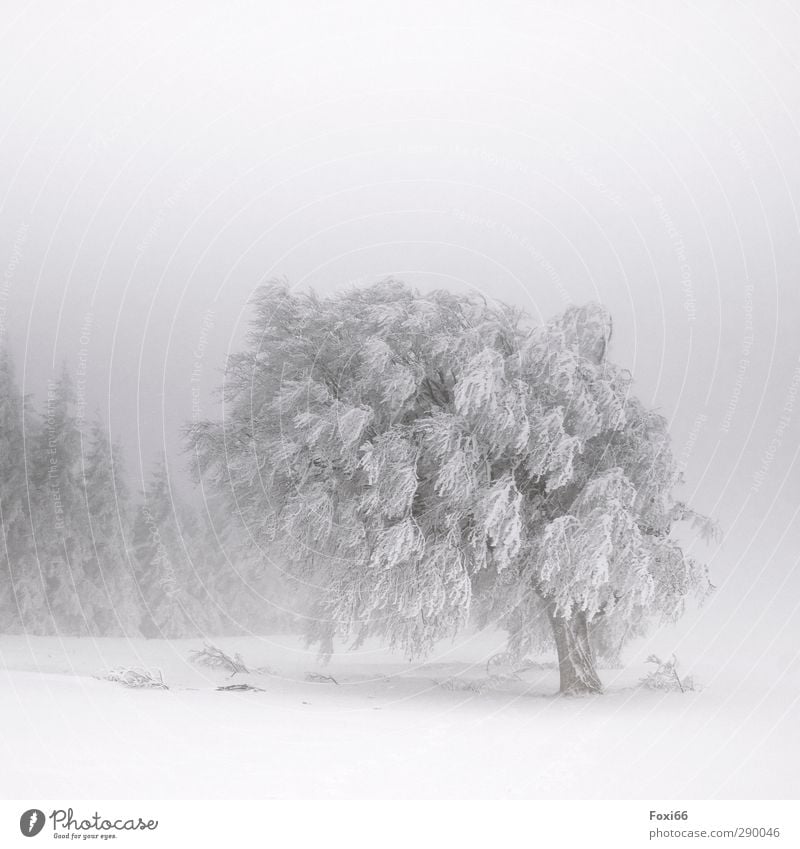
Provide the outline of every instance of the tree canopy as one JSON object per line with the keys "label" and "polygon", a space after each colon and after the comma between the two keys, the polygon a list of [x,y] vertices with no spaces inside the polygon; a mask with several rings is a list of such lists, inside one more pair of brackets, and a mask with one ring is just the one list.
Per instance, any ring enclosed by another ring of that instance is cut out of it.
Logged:
{"label": "tree canopy", "polygon": [[[195,424],[190,432],[204,471],[228,497],[258,546],[281,551],[292,569],[319,590],[308,634],[329,652],[336,636],[358,641],[377,633],[416,656],[464,625],[473,611],[505,626],[518,649],[555,640],[560,655],[592,652],[590,635],[635,633],[650,615],[678,616],[689,593],[705,594],[709,585],[706,571],[669,535],[675,522],[689,520],[708,533],[711,525],[672,495],[680,479],[664,417],[646,408],[631,392],[632,375],[606,358],[613,328],[607,311],[596,303],[570,308],[542,326],[520,309],[479,296],[442,291],[422,294],[398,281],[388,281],[324,298],[274,283],[260,289],[254,299],[254,317],[244,350],[231,357],[224,379],[224,420]],[[563,679],[562,690],[600,689],[598,681]]]}

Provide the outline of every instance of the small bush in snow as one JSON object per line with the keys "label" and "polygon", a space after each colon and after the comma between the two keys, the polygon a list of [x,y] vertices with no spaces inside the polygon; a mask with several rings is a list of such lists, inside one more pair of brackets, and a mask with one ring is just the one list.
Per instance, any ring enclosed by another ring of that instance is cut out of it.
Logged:
{"label": "small bush in snow", "polygon": [[675,691],[684,692],[696,690],[694,679],[690,675],[682,678],[677,673],[678,660],[673,653],[671,660],[664,661],[655,655],[650,655],[646,662],[655,664],[655,669],[648,673],[640,682],[645,688],[664,691]]}
{"label": "small bush in snow", "polygon": [[507,651],[495,654],[487,660],[486,671],[491,681],[496,684],[502,682],[523,681],[522,674],[531,670],[542,671],[557,668],[557,664],[553,662],[535,660],[529,657],[519,657],[516,652]]}
{"label": "small bush in snow", "polygon": [[110,670],[102,677],[106,680],[119,683],[131,688],[156,689],[169,689],[163,679],[163,675],[160,670],[151,670],[140,668],[119,667]]}
{"label": "small bush in snow", "polygon": [[194,650],[190,651],[190,659],[196,664],[216,669],[222,669],[229,672],[232,675],[239,673],[249,674],[250,670],[246,667],[240,654],[238,653],[231,657],[214,645],[206,643],[202,650]]}
{"label": "small bush in snow", "polygon": [[447,679],[435,682],[442,688],[446,690],[455,691],[481,693],[487,688],[487,681],[481,680],[465,679],[456,677],[452,677]]}

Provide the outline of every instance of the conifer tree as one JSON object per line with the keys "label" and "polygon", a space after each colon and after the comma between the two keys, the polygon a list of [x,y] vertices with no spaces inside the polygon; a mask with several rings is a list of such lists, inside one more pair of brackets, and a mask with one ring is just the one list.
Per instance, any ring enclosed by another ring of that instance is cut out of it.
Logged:
{"label": "conifer tree", "polygon": [[253,545],[249,535],[225,500],[218,495],[205,494],[205,499],[199,520],[201,561],[205,583],[219,618],[217,626],[227,633],[260,634],[296,630],[302,604],[303,588],[290,572],[280,568],[280,551]]}
{"label": "conifer tree", "polygon": [[94,585],[102,587],[106,603],[104,607],[95,610],[93,624],[98,634],[136,636],[143,616],[134,576],[134,563],[130,549],[132,529],[130,496],[125,478],[121,447],[111,444],[108,434],[99,421],[95,421],[90,428],[85,447],[82,472],[84,504],[90,541],[89,558],[84,565],[84,572]]}
{"label": "conifer tree", "polygon": [[329,652],[335,636],[357,639],[378,633],[413,654],[425,653],[442,636],[456,632],[474,611],[507,627],[514,648],[555,643],[564,693],[599,692],[602,686],[595,667],[592,633],[622,622],[639,629],[649,616],[677,617],[688,594],[704,595],[709,586],[705,568],[686,555],[670,534],[674,522],[693,521],[705,532],[711,526],[672,495],[679,478],[664,420],[631,395],[631,376],[607,358],[612,321],[598,304],[571,308],[541,327],[519,309],[477,297],[441,291],[425,295],[392,280],[325,298],[274,284],[261,289],[254,301],[254,319],[245,350],[230,359],[224,383],[224,421],[198,423],[189,431],[207,476],[228,498],[256,541],[280,547],[298,575],[322,588],[311,638]]}
{"label": "conifer tree", "polygon": [[[36,553],[45,591],[47,608],[56,632],[67,635],[96,634],[97,613],[109,604],[100,585],[94,582],[85,569],[91,558],[91,541],[86,519],[82,481],[81,435],[75,413],[75,392],[66,366],[57,380],[49,382],[41,426],[36,438],[32,440],[29,466],[31,487],[35,495],[33,518]],[[50,623],[44,618],[38,626],[48,630]]]}
{"label": "conifer tree", "polygon": [[150,478],[134,523],[133,544],[136,561],[136,581],[143,607],[142,632],[147,637],[173,638],[201,634],[214,630],[217,622],[217,613],[203,576],[206,571],[203,553],[199,545],[200,536],[198,519],[190,507],[182,501],[171,487],[166,463],[162,461],[157,466]]}
{"label": "conifer tree", "polygon": [[26,466],[24,429],[26,422],[30,436],[35,438],[36,422],[17,386],[11,354],[5,347],[0,352],[0,530],[3,534],[0,549],[0,583],[3,588],[0,598],[0,629],[4,632],[17,632],[30,630],[47,618],[47,605],[34,547]]}

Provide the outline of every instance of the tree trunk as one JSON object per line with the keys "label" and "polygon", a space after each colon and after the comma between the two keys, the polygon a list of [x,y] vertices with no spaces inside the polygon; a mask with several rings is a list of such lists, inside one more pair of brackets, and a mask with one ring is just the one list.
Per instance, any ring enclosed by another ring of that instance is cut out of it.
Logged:
{"label": "tree trunk", "polygon": [[553,630],[557,649],[560,674],[560,693],[571,695],[580,695],[590,693],[602,693],[603,687],[596,670],[595,659],[589,640],[587,617],[583,611],[575,611],[568,617],[556,614],[555,605],[547,603],[547,611]]}

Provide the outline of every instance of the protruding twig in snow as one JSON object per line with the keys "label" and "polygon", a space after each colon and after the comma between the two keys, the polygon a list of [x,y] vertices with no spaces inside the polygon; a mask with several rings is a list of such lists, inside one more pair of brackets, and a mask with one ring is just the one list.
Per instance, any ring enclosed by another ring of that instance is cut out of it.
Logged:
{"label": "protruding twig in snow", "polygon": [[250,670],[246,667],[240,654],[238,653],[231,657],[217,647],[209,643],[205,643],[203,650],[194,650],[190,651],[190,658],[194,663],[212,668],[220,668],[230,672],[231,677],[238,673],[250,674]]}
{"label": "protruding twig in snow", "polygon": [[330,675],[326,675],[319,673],[311,672],[306,675],[306,680],[319,683],[333,683],[337,685],[339,683],[334,677]]}

